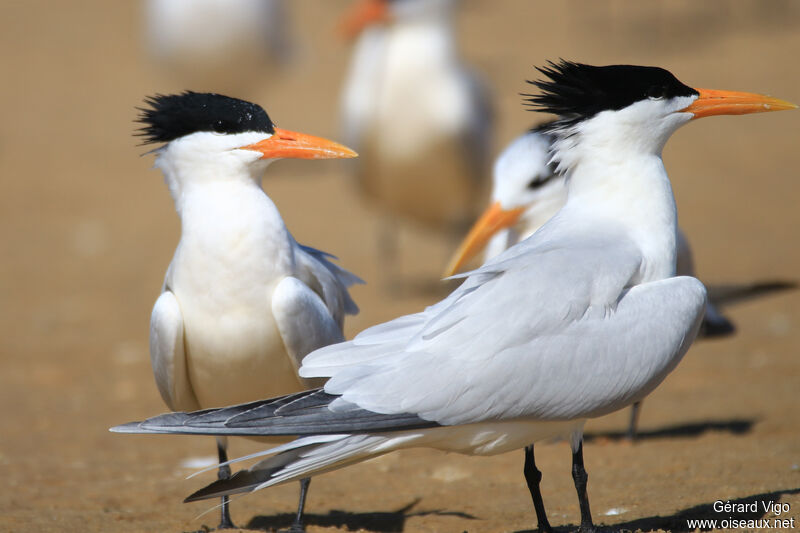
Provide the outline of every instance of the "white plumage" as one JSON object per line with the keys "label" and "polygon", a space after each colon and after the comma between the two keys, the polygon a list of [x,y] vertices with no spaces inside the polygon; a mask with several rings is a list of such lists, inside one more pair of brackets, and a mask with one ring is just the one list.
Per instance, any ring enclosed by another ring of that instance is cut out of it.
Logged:
{"label": "white plumage", "polygon": [[[553,161],[568,175],[566,204],[534,234],[463,277],[467,279],[450,296],[420,313],[405,316],[362,332],[354,340],[315,350],[304,359],[299,373],[302,378],[329,378],[323,389],[208,412],[171,414],[115,428],[124,432],[301,435],[296,441],[258,455],[278,453],[227,479],[216,482],[190,496],[190,500],[253,490],[340,467],[404,447],[423,446],[469,454],[486,455],[526,447],[525,474],[542,531],[550,531],[539,488],[540,475],[534,464],[532,441],[557,436],[570,438],[573,452],[573,475],[581,509],[581,530],[593,530],[582,451],[582,429],[585,419],[606,414],[644,398],[675,368],[697,334],[704,311],[707,291],[695,277],[675,277],[677,214],[671,188],[661,157],[663,145],[676,129],[694,118],[717,114],[789,109],[793,104],[756,95],[691,89],[662,69],[625,66],[597,67],[564,62],[541,71],[551,80],[537,83],[546,94],[532,99],[550,112],[568,106],[572,114],[557,125]],[[608,100],[591,98],[612,89]]]}
{"label": "white plumage", "polygon": [[195,87],[212,87],[218,90],[239,90],[258,80],[264,80],[264,72],[273,71],[286,64],[291,54],[290,27],[286,0],[147,0],[144,4],[145,39],[148,51],[156,63],[188,85]]}
{"label": "white plumage", "polygon": [[302,358],[315,348],[343,340],[341,328],[345,313],[358,312],[346,289],[359,279],[329,262],[323,253],[297,244],[286,228],[275,205],[261,189],[260,180],[266,165],[257,152],[242,150],[229,149],[261,141],[266,135],[249,133],[221,137],[215,133],[199,132],[171,142],[157,153],[156,166],[163,171],[181,219],[181,238],[165,278],[164,291],[154,307],[151,323],[151,356],[158,386],[165,401],[172,410],[191,410],[253,400],[272,394],[287,394],[311,385],[295,374]]}
{"label": "white plumage", "polygon": [[[491,121],[488,98],[485,89],[473,72],[461,62],[453,33],[452,20],[455,3],[451,0],[367,0],[374,8],[383,10],[385,17],[363,28],[355,45],[342,95],[342,115],[345,140],[360,153],[359,160],[354,165],[361,192],[383,212],[438,231],[452,232],[464,227],[474,214],[485,185],[491,134]],[[395,223],[385,237],[396,240]],[[384,243],[384,247],[393,248],[394,244]]]}
{"label": "white plumage", "polygon": [[[187,92],[180,95],[161,95],[150,98],[140,117],[147,142],[167,142],[156,151],[156,167],[162,170],[181,222],[181,238],[165,277],[162,292],[153,308],[150,325],[150,355],[156,383],[164,401],[171,410],[194,410],[256,400],[265,396],[286,394],[320,384],[296,375],[303,356],[320,347],[343,340],[342,327],[345,314],[358,312],[347,287],[362,280],[335,265],[326,253],[298,244],[286,227],[277,208],[261,187],[261,177],[271,161],[285,157],[308,158],[353,157],[356,153],[331,141],[276,128],[264,110],[254,104],[216,94]],[[302,511],[308,480],[303,485],[295,529],[302,530]],[[227,440],[217,439],[220,462],[227,462]],[[224,498],[220,527],[233,527]],[[220,468],[220,478],[229,475],[229,468]]]}

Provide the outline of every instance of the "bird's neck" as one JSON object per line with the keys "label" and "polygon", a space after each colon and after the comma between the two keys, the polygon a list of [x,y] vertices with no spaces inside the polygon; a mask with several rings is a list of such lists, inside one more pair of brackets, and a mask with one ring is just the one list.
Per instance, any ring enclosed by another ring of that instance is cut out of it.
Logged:
{"label": "bird's neck", "polygon": [[425,18],[416,18],[396,23],[386,30],[386,38],[390,46],[389,52],[390,58],[394,56],[407,62],[421,62],[434,64],[454,62],[457,55],[451,20],[445,13],[435,17]]}
{"label": "bird's neck", "polygon": [[154,166],[162,170],[165,181],[173,198],[177,212],[181,218],[186,207],[188,194],[211,190],[224,190],[234,194],[239,191],[249,191],[255,196],[259,195],[265,196],[261,188],[261,178],[270,160],[259,161],[255,163],[238,158],[235,154],[205,154],[199,150],[192,150],[188,155],[170,146],[166,146],[168,151],[159,155]]}
{"label": "bird's neck", "polygon": [[577,216],[602,223],[607,222],[621,226],[641,251],[643,259],[638,282],[645,282],[675,276],[677,214],[672,188],[662,161],[660,151],[643,152],[623,149],[611,150],[605,148],[601,150],[588,150],[576,158],[568,174],[568,186],[567,207]]}

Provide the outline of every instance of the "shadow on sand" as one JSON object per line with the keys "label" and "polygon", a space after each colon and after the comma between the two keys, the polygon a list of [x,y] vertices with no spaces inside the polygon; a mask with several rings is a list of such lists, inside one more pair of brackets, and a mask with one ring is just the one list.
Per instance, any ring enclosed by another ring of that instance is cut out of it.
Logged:
{"label": "shadow on sand", "polygon": [[[773,491],[768,493],[756,494],[730,501],[735,504],[756,502],[756,511],[748,512],[718,512],[714,510],[714,502],[706,503],[688,508],[669,516],[651,516],[600,528],[599,531],[607,532],[625,532],[661,530],[677,532],[707,531],[711,528],[702,528],[695,525],[689,527],[689,520],[715,520],[720,521],[725,519],[748,520],[770,519],[774,518],[773,513],[765,511],[765,507],[772,502],[779,502],[782,496],[800,494],[800,488]],[[553,529],[557,532],[573,531],[577,529],[577,525],[569,525]],[[514,533],[535,533],[535,529],[517,531]]]}
{"label": "shadow on sand", "polygon": [[[757,419],[731,419],[729,420],[716,420],[678,425],[649,430],[638,430],[636,441],[667,438],[675,438],[696,437],[711,431],[730,433],[736,435],[740,435],[750,432]],[[587,433],[583,436],[585,441],[600,440],[622,440],[627,438],[627,431],[614,431],[598,433]]]}
{"label": "shadow on sand", "polygon": [[[411,517],[432,515],[443,516],[452,516],[464,519],[473,520],[477,518],[464,512],[435,510],[410,512],[413,507],[421,501],[418,499],[395,511],[380,512],[354,513],[345,511],[333,510],[326,514],[305,514],[306,525],[341,528],[351,531],[364,531],[384,533],[400,532],[404,530],[406,520]],[[250,529],[254,529],[271,531],[288,528],[292,524],[295,515],[290,512],[277,515],[269,516],[256,516],[246,525]]]}

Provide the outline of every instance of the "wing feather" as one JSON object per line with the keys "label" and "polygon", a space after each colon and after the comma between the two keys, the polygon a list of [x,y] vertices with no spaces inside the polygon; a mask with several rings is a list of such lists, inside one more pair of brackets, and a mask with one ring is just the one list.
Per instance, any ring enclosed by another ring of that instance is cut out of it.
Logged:
{"label": "wing feather", "polygon": [[166,290],[160,295],[155,304],[151,315],[150,330],[150,355],[156,383],[161,396],[169,408],[175,410],[192,410],[199,409],[199,405],[192,389],[187,372],[184,339],[183,318],[179,304],[172,291]]}

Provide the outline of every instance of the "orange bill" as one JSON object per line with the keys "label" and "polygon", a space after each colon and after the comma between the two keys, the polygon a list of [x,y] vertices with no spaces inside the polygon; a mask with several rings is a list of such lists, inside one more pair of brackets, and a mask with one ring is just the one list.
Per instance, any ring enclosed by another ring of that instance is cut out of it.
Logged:
{"label": "orange bill", "polygon": [[358,154],[345,146],[323,138],[286,130],[275,127],[275,132],[271,137],[254,144],[242,147],[242,149],[256,151],[263,154],[262,159],[276,159],[285,158],[310,159],[355,158]]}
{"label": "orange bill", "polygon": [[389,13],[387,0],[359,0],[346,14],[342,19],[340,23],[340,31],[344,38],[348,40],[354,39],[369,25],[386,21]]}
{"label": "orange bill", "polygon": [[502,208],[499,202],[495,202],[488,208],[473,226],[451,260],[445,272],[444,277],[452,276],[470,259],[482,250],[492,236],[502,229],[509,227],[515,224],[524,210],[523,206],[506,211]]}
{"label": "orange bill", "polygon": [[799,107],[789,102],[768,96],[753,93],[707,89],[696,89],[699,93],[699,98],[681,112],[689,112],[694,114],[694,119],[717,115],[736,115],[793,109]]}

